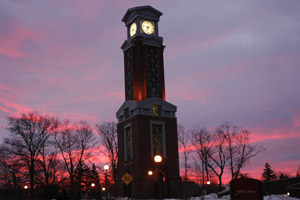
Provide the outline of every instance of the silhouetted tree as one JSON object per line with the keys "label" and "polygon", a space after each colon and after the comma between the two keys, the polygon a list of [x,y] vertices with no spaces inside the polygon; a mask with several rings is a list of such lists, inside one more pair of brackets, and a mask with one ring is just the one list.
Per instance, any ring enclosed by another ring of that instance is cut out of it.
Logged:
{"label": "silhouetted tree", "polygon": [[[37,162],[40,169],[37,174],[37,182],[43,190],[39,192],[42,193],[46,198],[55,197],[55,193],[57,193],[60,185],[62,181],[66,180],[64,179],[58,180],[59,176],[58,177],[59,171],[60,173],[63,168],[60,166],[62,165],[61,161],[57,158],[57,152],[52,152],[51,153],[50,148],[48,153],[43,149],[39,158]],[[51,147],[53,146],[48,146]]]}
{"label": "silhouetted tree", "polygon": [[249,138],[250,132],[237,126],[233,125],[230,123],[224,123],[224,124],[217,128],[216,131],[219,134],[224,137],[226,144],[227,148],[226,150],[226,154],[228,157],[228,161],[229,167],[231,174],[232,179],[236,179],[239,177],[240,171],[250,160],[251,158],[255,156],[259,153],[264,150],[262,146],[255,145],[249,143]]}
{"label": "silhouetted tree", "polygon": [[189,158],[190,151],[188,147],[190,146],[190,141],[189,132],[186,132],[183,126],[179,124],[178,125],[178,140],[179,146],[181,149],[183,155],[183,159],[184,175],[184,181],[187,182],[188,180],[188,170],[190,167],[188,162]]}
{"label": "silhouetted tree", "polygon": [[[94,165],[93,163],[92,168],[89,172],[89,174],[87,178],[87,185],[88,185],[90,190],[89,197],[95,199],[100,199],[101,197],[101,188],[99,175],[95,163]],[[92,185],[93,184],[95,185]]]}
{"label": "silhouetted tree", "polygon": [[280,180],[289,178],[289,175],[285,173],[281,172],[279,172],[279,176],[278,176]]}
{"label": "silhouetted tree", "polygon": [[300,175],[300,167],[299,167],[296,173],[296,177],[299,177]]}
{"label": "silhouetted tree", "polygon": [[215,134],[213,134],[212,139],[213,145],[210,152],[208,154],[208,160],[207,165],[215,174],[218,177],[219,181],[219,190],[223,189],[222,188],[222,177],[224,173],[225,166],[228,159],[227,152],[226,148],[227,148],[225,139],[222,134],[217,133]]}
{"label": "silhouetted tree", "polygon": [[76,176],[78,181],[78,177],[82,171],[84,164],[84,162],[88,160],[91,156],[91,151],[88,151],[95,145],[95,141],[94,134],[90,126],[86,122],[82,121],[76,124],[72,124],[68,121],[64,121],[60,126],[59,130],[55,132],[54,137],[54,143],[53,143],[60,153],[62,157],[65,167],[70,179],[70,187],[71,191],[70,191],[72,198],[75,198],[75,190]]}
{"label": "silhouetted tree", "polygon": [[215,167],[212,165],[209,166],[209,154],[211,154],[213,146],[212,138],[207,129],[203,128],[195,127],[195,128],[191,130],[192,137],[191,142],[195,150],[195,152],[197,156],[201,162],[201,165],[200,165],[196,163],[195,166],[197,167],[196,170],[197,172],[201,168],[202,183],[204,186],[205,182],[209,180],[209,167]]}
{"label": "silhouetted tree", "polygon": [[24,166],[19,159],[14,156],[9,150],[7,146],[3,145],[1,145],[0,150],[0,178],[1,188],[4,189],[9,189],[11,188],[15,190],[17,189],[20,182],[21,176],[22,176],[21,171]]}
{"label": "silhouetted tree", "polygon": [[10,137],[5,139],[5,144],[7,144],[11,153],[16,156],[26,164],[29,173],[30,181],[30,193],[32,197],[34,193],[35,181],[35,166],[41,151],[48,139],[51,133],[53,133],[57,127],[58,122],[55,118],[47,116],[43,116],[35,112],[30,112],[28,113],[22,113],[20,117],[8,117],[8,129],[11,133]]}
{"label": "silhouetted tree", "polygon": [[271,168],[270,164],[267,162],[266,161],[265,167],[263,171],[262,178],[263,181],[269,181],[276,180],[277,178],[276,174]]}
{"label": "silhouetted tree", "polygon": [[118,154],[117,135],[117,124],[114,122],[104,122],[101,124],[96,124],[96,130],[100,137],[100,142],[103,146],[105,150],[101,152],[109,159],[110,162],[113,180],[114,181],[115,195],[117,194],[117,168]]}

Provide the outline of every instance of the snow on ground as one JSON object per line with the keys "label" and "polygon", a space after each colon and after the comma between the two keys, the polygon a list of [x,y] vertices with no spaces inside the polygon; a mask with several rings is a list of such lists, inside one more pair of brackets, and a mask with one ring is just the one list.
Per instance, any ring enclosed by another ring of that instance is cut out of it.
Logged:
{"label": "snow on ground", "polygon": [[[300,200],[299,198],[289,197],[285,195],[267,195],[269,196],[264,196],[264,200]],[[213,193],[213,194],[206,195],[204,196],[204,200],[230,200],[230,195],[223,196],[222,198],[218,198],[217,194]],[[203,200],[203,197],[199,196],[201,197],[193,197],[188,200]],[[175,199],[167,199],[170,200],[177,200]]]}
{"label": "snow on ground", "polygon": [[299,200],[299,198],[291,197],[284,195],[268,195],[270,196],[266,196],[265,195],[264,200]]}

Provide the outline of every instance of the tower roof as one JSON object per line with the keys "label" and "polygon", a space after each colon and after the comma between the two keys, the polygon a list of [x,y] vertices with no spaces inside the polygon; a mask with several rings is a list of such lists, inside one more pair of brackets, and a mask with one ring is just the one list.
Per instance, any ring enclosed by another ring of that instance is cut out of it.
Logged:
{"label": "tower roof", "polygon": [[147,6],[143,6],[135,7],[128,9],[123,18],[122,17],[122,22],[123,22],[127,25],[131,23],[133,21],[138,17],[143,18],[154,21],[159,21],[159,18],[163,13],[152,7],[148,5]]}

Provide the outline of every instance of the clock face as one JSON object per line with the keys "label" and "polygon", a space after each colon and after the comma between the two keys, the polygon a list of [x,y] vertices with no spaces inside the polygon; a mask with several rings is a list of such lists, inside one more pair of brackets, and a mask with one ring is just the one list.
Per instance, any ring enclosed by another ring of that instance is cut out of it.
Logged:
{"label": "clock face", "polygon": [[142,31],[147,34],[153,34],[155,30],[154,23],[155,22],[149,21],[143,21],[141,25]]}
{"label": "clock face", "polygon": [[136,23],[132,23],[130,27],[130,35],[131,37],[136,34],[137,28],[137,27]]}

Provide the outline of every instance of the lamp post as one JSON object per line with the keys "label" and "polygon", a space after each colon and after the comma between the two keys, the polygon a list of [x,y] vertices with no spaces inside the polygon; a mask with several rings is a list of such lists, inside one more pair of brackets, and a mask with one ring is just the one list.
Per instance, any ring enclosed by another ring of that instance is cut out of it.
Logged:
{"label": "lamp post", "polygon": [[[162,184],[160,174],[160,169],[158,165],[158,183],[159,189],[158,187],[159,191],[159,199],[162,199]],[[161,163],[163,158],[162,157],[161,155],[155,155],[154,157],[154,161],[156,164],[160,164]]]}
{"label": "lamp post", "polygon": [[106,196],[106,200],[108,200],[108,189],[107,191],[108,186],[107,188],[108,183],[107,176],[107,172],[109,169],[109,165],[104,165],[105,175],[105,186]]}
{"label": "lamp post", "polygon": [[208,194],[208,186],[212,183],[208,180],[206,183],[206,190],[205,188],[206,192],[204,193]]}
{"label": "lamp post", "polygon": [[208,192],[208,187],[211,183],[208,179],[205,184],[204,182],[204,194],[202,191],[202,197],[201,195],[202,199],[201,197],[202,200],[206,197],[204,196],[208,194],[207,190]]}
{"label": "lamp post", "polygon": [[94,198],[95,196],[95,192],[94,187],[95,189],[95,184],[93,181],[90,186],[91,186],[91,191],[89,193],[88,197],[90,198]]}
{"label": "lamp post", "polygon": [[[24,188],[25,192],[24,190],[25,199],[27,199],[29,186],[28,185],[24,185]],[[22,195],[23,197],[23,194]]]}

